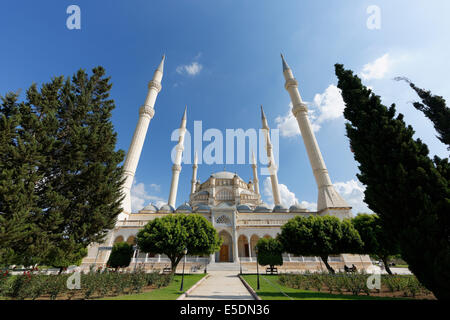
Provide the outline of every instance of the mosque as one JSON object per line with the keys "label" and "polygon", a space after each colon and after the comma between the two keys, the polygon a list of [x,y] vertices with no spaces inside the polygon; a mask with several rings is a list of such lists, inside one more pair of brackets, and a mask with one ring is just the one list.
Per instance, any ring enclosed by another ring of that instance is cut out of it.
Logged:
{"label": "mosque", "polygon": [[[261,106],[262,127],[265,137],[265,146],[274,202],[273,209],[263,202],[260,195],[257,164],[253,153],[252,165],[253,181],[246,182],[236,174],[225,171],[213,173],[208,179],[202,182],[197,179],[198,160],[196,153],[193,162],[189,201],[175,208],[187,120],[186,108],[181,121],[175,159],[172,169],[171,187],[168,202],[159,208],[152,204],[146,206],[136,213],[131,211],[131,188],[149,124],[155,113],[154,105],[161,88],[165,57],[164,55],[148,86],[148,92],[144,105],[139,108],[139,119],[124,164],[125,181],[123,188],[125,198],[122,203],[123,211],[119,217],[114,229],[109,232],[103,244],[92,243],[88,248],[88,255],[83,259],[81,267],[85,270],[91,266],[105,266],[114,243],[125,241],[134,245],[137,232],[149,221],[172,213],[191,214],[200,214],[213,224],[223,241],[219,251],[207,257],[191,256],[186,257],[187,267],[193,270],[238,270],[243,267],[248,270],[256,267],[255,245],[260,238],[275,238],[280,231],[280,227],[295,216],[322,215],[332,215],[342,219],[352,217],[351,208],[337,192],[332,184],[309,120],[307,105],[303,102],[298,89],[298,83],[282,54],[282,68],[285,81],[285,87],[289,94],[293,105],[292,111],[297,120],[317,185],[318,191],[317,211],[313,212],[297,204],[287,208],[281,202],[278,184],[277,172],[267,119]],[[325,270],[324,265],[318,257],[307,257],[284,254],[282,268],[286,271],[313,270]],[[163,255],[153,255],[141,252],[136,247],[130,267],[142,266],[147,270],[162,269],[170,265],[169,259]],[[354,264],[360,268],[366,268],[372,265],[369,256],[343,254],[329,258],[330,265],[338,269]]]}

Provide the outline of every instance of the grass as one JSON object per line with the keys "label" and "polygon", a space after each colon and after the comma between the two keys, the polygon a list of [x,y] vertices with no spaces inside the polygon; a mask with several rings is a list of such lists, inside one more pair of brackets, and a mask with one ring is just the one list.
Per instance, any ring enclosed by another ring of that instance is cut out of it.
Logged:
{"label": "grass", "polygon": [[251,286],[262,300],[397,300],[402,298],[377,297],[373,296],[361,295],[356,296],[352,295],[332,294],[325,292],[320,292],[290,288],[282,285],[278,281],[278,275],[260,275],[260,290],[257,290],[257,275],[243,275],[244,280]]}
{"label": "grass", "polygon": [[[119,296],[102,298],[101,300],[176,300],[183,292],[180,291],[181,281],[182,275],[175,275],[173,281],[166,287],[161,288],[146,292],[138,294],[121,295]],[[184,279],[184,291],[186,291],[206,275],[204,274],[185,274]]]}

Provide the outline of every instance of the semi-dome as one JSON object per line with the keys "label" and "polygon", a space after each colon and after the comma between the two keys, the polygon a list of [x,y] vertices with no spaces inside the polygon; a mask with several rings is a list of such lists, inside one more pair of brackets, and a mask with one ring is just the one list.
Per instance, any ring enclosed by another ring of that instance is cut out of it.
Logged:
{"label": "semi-dome", "polygon": [[192,212],[192,207],[188,204],[190,203],[185,202],[185,203],[179,206],[176,210],[176,212]]}
{"label": "semi-dome", "polygon": [[211,208],[209,205],[203,204],[201,204],[199,205],[195,208],[196,213],[197,212],[210,212]]}
{"label": "semi-dome", "polygon": [[259,205],[255,208],[254,212],[272,212],[272,211],[267,204],[263,203]]}
{"label": "semi-dome", "polygon": [[159,209],[155,205],[151,203],[152,204],[150,204],[146,206],[138,212],[140,213],[146,211],[144,212],[149,212],[154,213],[158,212]]}
{"label": "semi-dome", "polygon": [[273,208],[273,212],[281,213],[285,213],[289,212],[289,209],[285,207],[282,205],[277,205]]}
{"label": "semi-dome", "polygon": [[252,212],[252,209],[250,208],[251,207],[245,204],[242,204],[237,206],[237,210],[240,212]]}
{"label": "semi-dome", "polygon": [[172,205],[166,204],[164,205],[160,208],[158,212],[161,213],[172,213],[176,210],[171,206]]}
{"label": "semi-dome", "polygon": [[289,212],[303,212],[307,211],[306,208],[297,203],[293,205],[289,208]]}

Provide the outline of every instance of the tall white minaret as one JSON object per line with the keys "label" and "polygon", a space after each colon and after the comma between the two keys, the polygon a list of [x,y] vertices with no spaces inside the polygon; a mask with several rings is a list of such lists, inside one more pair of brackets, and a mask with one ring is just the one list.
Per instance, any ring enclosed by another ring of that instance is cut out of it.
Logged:
{"label": "tall white minaret", "polygon": [[196,189],[197,176],[198,160],[197,151],[195,151],[194,156],[194,162],[192,167],[193,169],[191,184],[191,195],[195,193],[196,192],[195,187]]}
{"label": "tall white minaret", "polygon": [[252,163],[253,175],[253,179],[254,189],[255,193],[259,195],[259,181],[257,171],[257,164],[254,153],[252,150]]}
{"label": "tall white minaret", "polygon": [[174,208],[175,208],[175,205],[177,193],[179,177],[181,169],[182,154],[184,149],[184,139],[186,131],[186,127],[187,117],[186,115],[187,111],[187,105],[182,118],[181,125],[179,131],[179,138],[178,143],[176,147],[176,152],[175,161],[172,168],[172,178],[168,204]]}
{"label": "tall white minaret", "polygon": [[139,119],[123,166],[125,181],[123,186],[123,190],[125,197],[122,203],[123,213],[126,214],[131,214],[131,188],[136,170],[139,160],[146,135],[149,124],[155,113],[154,106],[158,93],[162,90],[161,81],[163,76],[163,72],[165,56],[163,55],[162,59],[157,69],[154,73],[153,78],[148,84],[148,93],[144,105],[139,108]]}
{"label": "tall white minaret", "polygon": [[341,196],[337,193],[332,184],[326,167],[310,123],[308,116],[308,110],[307,105],[303,102],[298,89],[298,82],[294,77],[292,71],[284,59],[283,55],[281,55],[282,60],[283,74],[286,81],[285,88],[289,93],[293,107],[292,110],[293,115],[296,117],[312,168],[318,188],[318,193],[317,212],[326,214],[330,212],[329,208],[342,209],[342,214],[336,212],[332,213],[339,216],[351,216],[350,210],[351,208]]}
{"label": "tall white minaret", "polygon": [[275,205],[281,205],[281,199],[278,185],[277,170],[278,170],[274,159],[273,150],[272,144],[270,140],[270,129],[268,125],[266,117],[264,113],[262,105],[261,104],[262,127],[264,132],[266,144],[265,146],[269,163],[268,169],[270,174],[271,183],[272,187],[274,202]]}

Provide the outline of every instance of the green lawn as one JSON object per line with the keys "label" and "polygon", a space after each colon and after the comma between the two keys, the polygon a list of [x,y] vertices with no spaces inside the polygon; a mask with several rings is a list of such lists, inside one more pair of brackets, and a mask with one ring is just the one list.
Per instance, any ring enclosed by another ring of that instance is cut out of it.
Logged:
{"label": "green lawn", "polygon": [[386,300],[401,299],[399,298],[392,298],[378,297],[363,295],[354,296],[352,295],[348,295],[330,294],[326,292],[320,292],[303,290],[290,288],[282,285],[277,281],[278,275],[260,275],[260,290],[256,290],[257,286],[257,275],[243,275],[243,277],[247,283],[251,286],[262,300]]}
{"label": "green lawn", "polygon": [[[179,291],[181,283],[181,275],[175,275],[174,280],[166,287],[158,289],[153,290],[148,292],[137,294],[123,295],[119,296],[102,298],[101,300],[176,300],[183,292]],[[184,276],[184,291],[186,291],[202,278],[206,275],[204,274],[189,274]]]}

